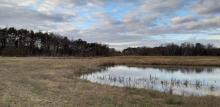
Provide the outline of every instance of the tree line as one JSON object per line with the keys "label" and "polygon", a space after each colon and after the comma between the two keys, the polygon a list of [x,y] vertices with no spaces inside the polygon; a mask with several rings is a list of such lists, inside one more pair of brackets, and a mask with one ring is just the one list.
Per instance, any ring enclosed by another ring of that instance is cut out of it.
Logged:
{"label": "tree line", "polygon": [[35,32],[31,30],[21,29],[18,30],[12,27],[8,28],[0,28],[0,55],[3,56],[103,56],[126,55],[131,55],[160,56],[219,56],[220,54],[220,48],[215,47],[211,44],[203,45],[205,44],[197,43],[194,44],[190,43],[183,43],[179,45],[173,43],[167,44],[162,45],[157,47],[140,47],[134,48],[128,47],[130,48],[125,49],[121,52],[117,51],[113,48],[109,48],[107,45],[96,43],[89,43],[80,39],[76,40],[71,40],[64,36],[61,36],[57,34],[38,31],[40,32]]}
{"label": "tree line", "polygon": [[12,27],[10,28],[0,28],[0,55],[3,56],[106,56],[115,55],[119,53],[115,49],[111,48],[110,48],[106,45],[95,43],[87,43],[87,42],[80,39],[76,40],[71,40],[66,37],[61,36],[53,33],[47,33],[49,32],[44,33],[40,31],[39,32],[35,32],[31,30],[21,29],[18,30]]}
{"label": "tree line", "polygon": [[141,55],[152,56],[156,55],[161,56],[219,56],[220,54],[220,48],[215,47],[211,44],[203,45],[205,44],[197,43],[193,44],[191,43],[187,43],[187,42],[179,45],[172,43],[163,45],[156,47],[151,48],[149,47],[142,47],[132,48],[130,47],[126,49],[124,49],[122,53],[125,55]]}

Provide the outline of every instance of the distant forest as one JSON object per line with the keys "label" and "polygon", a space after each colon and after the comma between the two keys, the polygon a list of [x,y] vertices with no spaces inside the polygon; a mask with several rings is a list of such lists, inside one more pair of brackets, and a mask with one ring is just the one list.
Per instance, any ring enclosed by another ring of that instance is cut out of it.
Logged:
{"label": "distant forest", "polygon": [[177,45],[172,43],[171,44],[167,44],[156,47],[151,48],[147,47],[140,47],[134,48],[128,47],[130,48],[125,49],[121,52],[117,51],[113,48],[109,48],[107,45],[96,43],[89,43],[80,39],[76,40],[71,40],[66,37],[55,34],[54,33],[35,32],[31,30],[21,29],[18,30],[12,27],[10,28],[0,28],[0,55],[3,56],[105,56],[128,55],[136,55],[157,56],[157,55],[164,56],[220,56],[220,48],[215,47],[211,44],[204,45],[200,43],[190,44],[192,43],[182,43],[181,45]]}
{"label": "distant forest", "polygon": [[51,33],[36,32],[24,29],[16,30],[16,29],[12,27],[10,28],[6,28],[0,29],[0,55],[3,56],[110,56],[120,53],[115,50],[116,49],[110,48],[106,45],[95,43],[87,43],[87,42],[80,39],[76,40],[71,40],[66,37],[61,36]]}
{"label": "distant forest", "polygon": [[215,47],[211,44],[204,45],[200,43],[194,43],[196,44],[188,43],[183,43],[180,45],[175,44],[171,43],[170,44],[160,45],[162,46],[151,48],[146,47],[128,48],[123,50],[123,54],[126,55],[138,55],[155,56],[219,56],[220,54],[220,48],[217,48]]}

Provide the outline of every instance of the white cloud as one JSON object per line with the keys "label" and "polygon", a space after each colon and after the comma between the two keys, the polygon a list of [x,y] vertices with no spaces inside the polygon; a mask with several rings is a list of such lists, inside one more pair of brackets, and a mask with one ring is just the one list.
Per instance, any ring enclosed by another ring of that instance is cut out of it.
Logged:
{"label": "white cloud", "polygon": [[37,11],[47,14],[52,14],[52,13],[59,4],[59,0],[51,0],[53,1],[49,0],[45,0],[38,6]]}
{"label": "white cloud", "polygon": [[36,3],[38,1],[36,0],[27,0],[29,1],[25,0],[1,0],[0,3],[0,5],[15,6],[20,6],[20,7],[32,5]]}
{"label": "white cloud", "polygon": [[198,20],[197,19],[191,16],[187,16],[185,17],[175,17],[171,19],[172,23],[176,25],[179,24],[187,23],[190,22]]}

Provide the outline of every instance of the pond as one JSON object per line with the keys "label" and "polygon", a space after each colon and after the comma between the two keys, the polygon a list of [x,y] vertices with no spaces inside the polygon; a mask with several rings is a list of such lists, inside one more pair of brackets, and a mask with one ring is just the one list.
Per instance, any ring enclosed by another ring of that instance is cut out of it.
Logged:
{"label": "pond", "polygon": [[193,95],[194,96],[202,96],[207,95],[220,96],[220,68],[214,67],[198,67],[176,66],[156,66],[152,67],[148,66],[143,67],[130,67],[122,65],[117,65],[119,66],[106,67],[106,68],[99,71],[88,74],[83,75],[79,78],[88,80],[92,82],[103,84],[107,84],[113,86],[125,87],[138,88],[143,88],[148,89],[157,90],[161,92],[180,95],[187,96]]}

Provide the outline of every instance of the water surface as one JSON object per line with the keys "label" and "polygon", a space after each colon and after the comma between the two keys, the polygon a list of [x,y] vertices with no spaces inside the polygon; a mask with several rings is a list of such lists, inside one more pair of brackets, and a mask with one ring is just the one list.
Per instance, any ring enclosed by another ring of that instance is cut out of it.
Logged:
{"label": "water surface", "polygon": [[88,80],[92,82],[103,84],[107,84],[109,85],[123,87],[142,88],[156,90],[167,93],[182,95],[187,96],[191,95],[198,96],[209,95],[220,96],[220,68],[212,67],[182,67],[184,66],[178,67],[172,66],[160,67],[162,66],[154,67],[133,67],[123,66],[117,65],[119,66],[107,67],[99,71],[89,74],[82,75],[81,78],[84,79]]}

